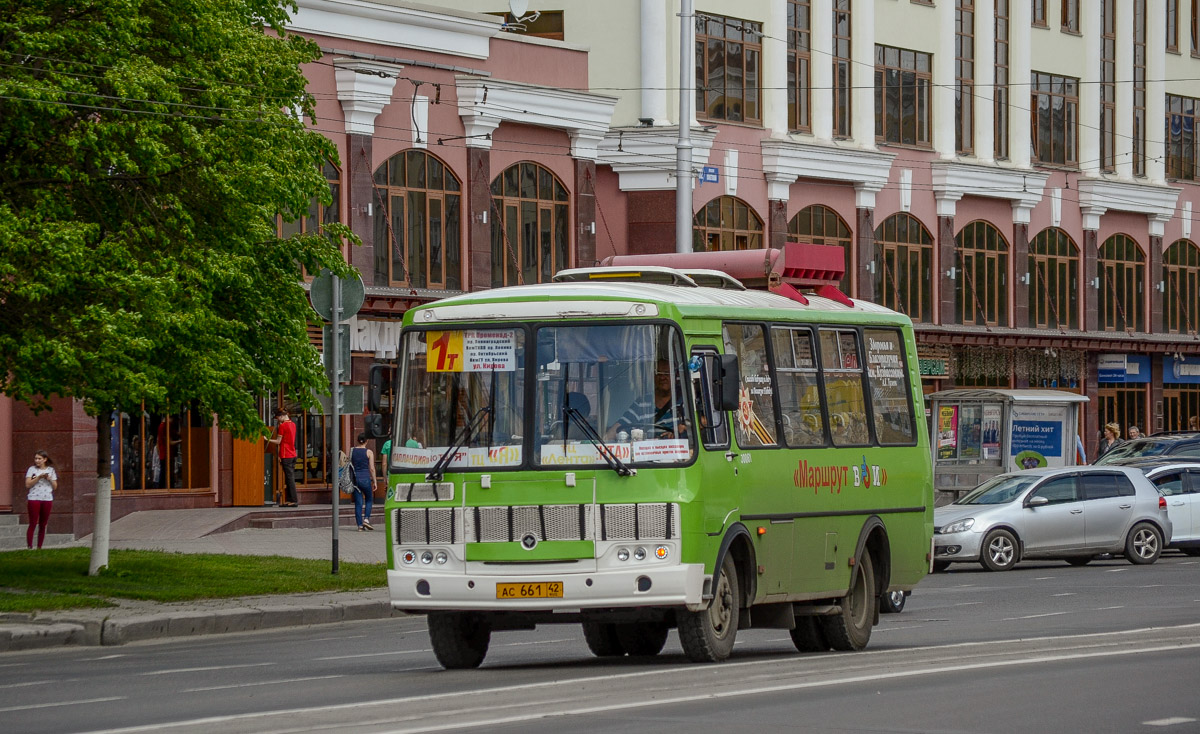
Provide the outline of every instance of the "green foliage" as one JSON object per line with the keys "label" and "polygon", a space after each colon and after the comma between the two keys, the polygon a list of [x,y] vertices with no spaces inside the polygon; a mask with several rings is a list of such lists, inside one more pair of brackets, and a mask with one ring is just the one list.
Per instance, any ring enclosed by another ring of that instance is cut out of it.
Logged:
{"label": "green foliage", "polygon": [[112,565],[95,576],[88,576],[89,551],[85,548],[61,548],[36,551],[17,551],[0,554],[0,611],[25,611],[106,605],[106,597],[166,602],[276,594],[358,590],[385,586],[386,576],[383,564],[339,563],[339,575],[330,574],[330,562],[277,556],[249,556],[214,554],[188,554],[153,551],[113,550]]}
{"label": "green foliage", "polygon": [[[323,372],[305,333],[309,308],[300,269],[349,272],[334,239],[315,234],[280,240],[274,218],[304,215],[312,199],[331,200],[322,165],[337,158],[336,146],[295,117],[297,110],[311,119],[315,107],[300,66],[321,56],[313,42],[282,32],[290,4],[276,0],[9,0],[0,20],[0,391],[36,405],[40,396],[62,395],[82,399],[93,415],[143,402],[151,412],[172,413],[189,406],[219,416],[222,426],[243,437],[264,431],[254,404],[257,393],[286,382],[299,398],[323,384]],[[325,230],[332,238],[354,237],[337,224]]]}

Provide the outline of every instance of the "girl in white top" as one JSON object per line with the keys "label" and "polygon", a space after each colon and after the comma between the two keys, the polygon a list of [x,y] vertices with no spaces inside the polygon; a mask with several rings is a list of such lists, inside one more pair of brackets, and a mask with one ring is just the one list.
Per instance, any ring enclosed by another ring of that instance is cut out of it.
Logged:
{"label": "girl in white top", "polygon": [[32,550],[34,529],[38,528],[37,546],[40,550],[42,546],[53,502],[53,493],[57,486],[57,473],[47,452],[40,450],[35,452],[34,463],[26,472],[25,484],[28,491],[27,501],[29,517],[29,526],[27,530],[27,546]]}

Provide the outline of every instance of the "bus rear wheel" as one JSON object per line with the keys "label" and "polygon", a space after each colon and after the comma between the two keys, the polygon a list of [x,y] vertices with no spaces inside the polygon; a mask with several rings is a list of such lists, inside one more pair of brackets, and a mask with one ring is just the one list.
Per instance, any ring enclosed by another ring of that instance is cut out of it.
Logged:
{"label": "bus rear wheel", "polygon": [[590,651],[598,657],[613,657],[622,656],[626,652],[617,633],[617,625],[612,623],[588,622],[583,622],[582,625],[585,641]]}
{"label": "bus rear wheel", "polygon": [[616,635],[621,647],[631,656],[654,656],[659,654],[665,645],[670,628],[664,623],[658,622],[647,623],[633,623],[616,625]]}
{"label": "bus rear wheel", "polygon": [[427,618],[427,622],[432,649],[439,663],[446,669],[470,669],[479,667],[487,653],[490,642],[491,628],[486,618],[478,614],[459,612],[430,612]]}
{"label": "bus rear wheel", "polygon": [[821,627],[825,638],[834,650],[843,651],[856,651],[864,649],[869,641],[876,614],[876,608],[878,597],[875,586],[873,566],[870,554],[864,552],[855,565],[852,573],[850,591],[841,601],[841,610],[837,615],[819,617]]}
{"label": "bus rear wheel", "polygon": [[688,658],[694,662],[719,662],[729,657],[734,646],[740,611],[740,602],[737,572],[732,556],[727,553],[719,571],[712,599],[708,609],[697,612],[684,612],[679,615],[678,628],[681,645]]}

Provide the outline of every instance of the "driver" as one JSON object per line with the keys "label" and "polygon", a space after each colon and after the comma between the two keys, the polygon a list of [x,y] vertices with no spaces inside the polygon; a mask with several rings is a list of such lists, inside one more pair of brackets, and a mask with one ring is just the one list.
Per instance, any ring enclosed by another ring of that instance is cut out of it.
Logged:
{"label": "driver", "polygon": [[676,389],[672,401],[672,373],[668,362],[664,358],[656,362],[654,400],[650,402],[641,397],[635,400],[616,422],[607,429],[606,435],[609,440],[615,438],[618,431],[629,431],[636,428],[641,428],[646,431],[646,438],[685,438],[688,431],[683,391]]}

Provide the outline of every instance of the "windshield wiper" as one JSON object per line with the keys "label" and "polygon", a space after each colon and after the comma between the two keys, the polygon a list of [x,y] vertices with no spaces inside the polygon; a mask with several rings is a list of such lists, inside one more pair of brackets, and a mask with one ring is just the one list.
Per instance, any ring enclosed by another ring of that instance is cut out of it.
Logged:
{"label": "windshield wiper", "polygon": [[437,482],[442,480],[445,470],[456,451],[472,439],[483,423],[483,419],[492,412],[490,406],[484,406],[471,416],[460,438],[447,449],[426,475],[426,481]]}
{"label": "windshield wiper", "polygon": [[[585,438],[593,442],[597,447],[601,456],[606,462],[610,469],[614,470],[619,476],[636,476],[636,470],[629,467],[620,460],[613,451],[604,441],[593,426],[577,409],[570,407],[563,407],[563,415],[571,419],[583,431]],[[564,420],[564,443],[567,430]]]}

